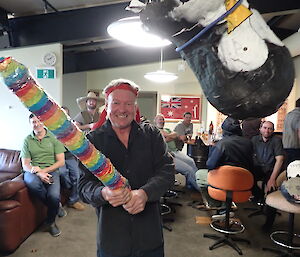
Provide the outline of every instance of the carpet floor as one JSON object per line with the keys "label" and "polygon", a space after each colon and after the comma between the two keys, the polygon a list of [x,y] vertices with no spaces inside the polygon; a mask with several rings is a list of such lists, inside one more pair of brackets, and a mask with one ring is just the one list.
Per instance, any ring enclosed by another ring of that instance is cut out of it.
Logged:
{"label": "carpet floor", "polygon": [[[8,256],[11,257],[96,257],[96,215],[94,209],[90,206],[86,205],[86,210],[82,211],[78,211],[68,208],[68,214],[66,217],[57,219],[57,224],[62,232],[60,236],[56,238],[51,237],[49,233],[43,232],[38,230],[31,235],[16,251]],[[175,208],[175,213],[170,213],[169,218],[174,218],[174,222],[167,222],[164,224],[173,230],[171,231],[164,229],[165,243],[165,257],[225,257],[238,256],[237,252],[228,246],[223,246],[213,250],[207,249],[214,241],[203,237],[203,233],[217,233],[209,225],[211,211],[203,211],[196,209],[189,205],[191,201],[201,200],[200,194],[184,189],[184,193],[179,193],[179,197],[173,200],[183,205]],[[254,206],[250,202],[238,205],[238,209],[234,215],[245,225],[246,229],[240,236],[250,240],[252,244],[238,243],[242,251],[244,256],[255,257],[269,257],[276,256],[276,254],[262,250],[262,247],[276,247],[272,242],[268,233],[262,232],[261,227],[265,218],[263,215],[248,218],[249,211],[244,210],[244,207]],[[274,226],[272,230],[286,230],[288,223],[288,215],[282,212],[282,215],[277,217]],[[300,230],[299,219],[296,214],[295,225],[295,232]]]}

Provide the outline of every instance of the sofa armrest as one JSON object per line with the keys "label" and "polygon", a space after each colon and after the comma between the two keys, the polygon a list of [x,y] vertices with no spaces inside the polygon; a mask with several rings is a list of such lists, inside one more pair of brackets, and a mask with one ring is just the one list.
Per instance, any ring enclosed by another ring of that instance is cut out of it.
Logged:
{"label": "sofa armrest", "polygon": [[10,210],[16,208],[16,207],[20,207],[21,205],[18,201],[12,200],[3,200],[5,201],[0,201],[0,211]]}
{"label": "sofa armrest", "polygon": [[25,184],[23,181],[14,181],[8,180],[1,183],[0,184],[0,200],[5,200],[9,199],[15,195],[19,190],[27,186]]}

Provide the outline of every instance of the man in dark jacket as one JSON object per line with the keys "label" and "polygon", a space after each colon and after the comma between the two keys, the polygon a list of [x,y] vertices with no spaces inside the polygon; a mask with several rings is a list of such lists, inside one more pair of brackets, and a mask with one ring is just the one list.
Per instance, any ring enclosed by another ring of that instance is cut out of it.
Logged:
{"label": "man in dark jacket", "polygon": [[100,127],[88,135],[90,140],[112,163],[121,174],[128,179],[131,189],[123,188],[112,190],[105,186],[90,172],[84,169],[79,184],[80,195],[84,202],[92,204],[96,209],[98,217],[97,250],[97,257],[131,257],[135,256],[148,257],[164,257],[162,225],[160,211],[160,198],[174,183],[174,165],[171,157],[168,153],[164,140],[159,130],[149,124],[140,125],[134,120],[136,115],[136,100],[138,92],[138,88],[133,82],[121,79],[112,81],[104,90],[108,120]]}
{"label": "man in dark jacket", "polygon": [[221,202],[216,201],[209,196],[207,192],[207,175],[209,170],[213,170],[221,166],[228,165],[240,167],[244,168],[252,172],[253,163],[252,159],[253,153],[253,149],[252,144],[250,140],[242,136],[242,132],[239,121],[229,117],[227,117],[223,123],[222,128],[223,138],[219,141],[210,150],[209,156],[206,163],[208,171],[204,169],[198,171],[197,178],[202,178],[197,181],[201,189],[201,192],[205,193],[205,196],[209,204],[215,207],[220,206]]}
{"label": "man in dark jacket", "polygon": [[207,161],[207,166],[208,170],[212,170],[224,165],[228,165],[241,167],[251,171],[253,166],[252,156],[253,154],[252,145],[250,140],[246,138],[242,137],[242,132],[239,121],[229,117],[225,119],[222,125],[223,134],[223,138],[212,148]]}

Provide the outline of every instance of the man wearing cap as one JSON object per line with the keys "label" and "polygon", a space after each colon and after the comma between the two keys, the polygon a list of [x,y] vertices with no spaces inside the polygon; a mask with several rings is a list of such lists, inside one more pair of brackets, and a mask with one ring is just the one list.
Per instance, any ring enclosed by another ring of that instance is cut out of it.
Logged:
{"label": "man wearing cap", "polygon": [[164,257],[162,225],[160,210],[160,198],[174,183],[174,165],[172,159],[168,153],[166,145],[160,131],[150,124],[138,124],[135,119],[137,108],[136,102],[139,89],[137,85],[131,81],[120,79],[111,81],[103,90],[105,97],[105,110],[107,114],[108,120],[103,120],[104,124],[98,123],[94,131],[88,134],[89,139],[105,156],[109,158],[114,166],[122,175],[128,179],[131,189],[123,188],[116,190],[111,190],[103,185],[93,174],[81,166],[83,173],[80,178],[79,187],[80,195],[84,202],[90,203],[95,207],[98,218],[97,257]]}
{"label": "man wearing cap", "polygon": [[78,105],[81,111],[76,115],[74,119],[76,123],[77,126],[82,130],[86,132],[89,132],[93,126],[96,121],[97,123],[99,116],[99,108],[101,104],[104,104],[104,99],[100,98],[96,92],[90,91],[87,95],[86,97],[81,97],[76,99]]}

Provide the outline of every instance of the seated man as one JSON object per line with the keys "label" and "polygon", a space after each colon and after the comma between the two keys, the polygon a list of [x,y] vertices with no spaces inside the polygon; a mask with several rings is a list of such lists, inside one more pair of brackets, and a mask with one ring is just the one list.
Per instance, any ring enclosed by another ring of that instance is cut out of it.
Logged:
{"label": "seated man", "polygon": [[[253,194],[255,198],[260,199],[264,199],[264,194],[276,190],[276,179],[281,171],[282,171],[284,159],[284,152],[282,143],[281,138],[274,135],[274,124],[269,121],[265,121],[261,123],[260,130],[260,135],[254,136],[251,140],[253,144],[254,152],[254,167],[253,172],[255,181],[263,180],[263,191],[257,187],[254,187]],[[268,231],[271,227],[274,221],[276,213],[275,209],[267,206],[267,219],[262,229]]]}
{"label": "seated man", "polygon": [[177,124],[174,129],[174,130],[177,134],[176,146],[178,150],[182,151],[184,144],[192,137],[193,131],[193,123],[191,122],[192,118],[192,116],[191,112],[185,112],[183,115],[183,120],[177,123]]}
{"label": "seated man", "polygon": [[173,157],[174,162],[176,171],[182,174],[186,177],[186,183],[188,187],[192,187],[197,190],[199,190],[199,189],[196,182],[195,174],[198,169],[195,164],[194,160],[190,157],[177,149],[176,146],[175,141],[178,137],[177,133],[176,132],[172,132],[170,129],[164,128],[165,120],[163,115],[158,113],[154,119],[155,126],[156,124],[157,128],[159,128],[161,132],[164,137],[168,147],[168,151]]}
{"label": "seated man", "polygon": [[51,132],[47,131],[43,124],[39,121],[37,117],[32,114],[29,117],[30,123],[33,129],[33,132],[25,138],[21,152],[22,164],[24,171],[24,181],[30,192],[41,200],[48,207],[47,218],[45,222],[47,231],[53,236],[59,236],[61,232],[55,223],[56,216],[60,210],[59,216],[65,216],[66,214],[60,205],[60,181],[58,169],[64,165],[64,147],[54,136]]}
{"label": "seated man", "polygon": [[221,140],[217,142],[215,146],[212,147],[209,154],[208,159],[206,164],[208,169],[202,169],[197,172],[198,184],[201,188],[201,192],[207,200],[210,207],[223,207],[222,202],[217,201],[213,199],[208,195],[207,190],[207,175],[209,170],[213,170],[221,166],[228,165],[240,167],[244,168],[250,171],[252,170],[253,164],[252,158],[253,154],[252,144],[250,140],[242,136],[242,132],[239,121],[229,117],[227,117],[222,125],[222,132],[223,136]]}
{"label": "seated man", "polygon": [[[77,158],[70,152],[66,148],[65,155],[65,165],[59,168],[61,178],[62,182],[62,185],[69,189],[70,189],[70,193],[68,201],[68,207],[70,207],[80,211],[84,210],[85,208],[83,204],[79,202],[78,184],[80,175],[80,171]],[[63,106],[61,107],[69,116],[69,110],[67,107]]]}

